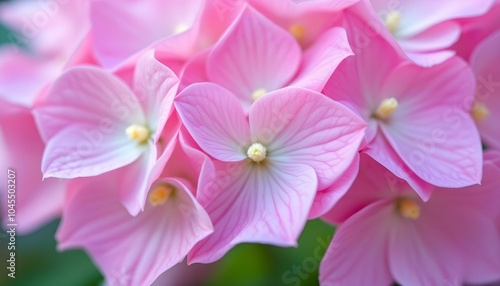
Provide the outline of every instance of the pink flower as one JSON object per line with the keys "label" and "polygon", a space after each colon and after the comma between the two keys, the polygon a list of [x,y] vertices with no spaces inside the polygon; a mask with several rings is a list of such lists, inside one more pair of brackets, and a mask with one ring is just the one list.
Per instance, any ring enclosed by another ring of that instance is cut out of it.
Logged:
{"label": "pink flower", "polygon": [[[44,144],[38,133],[34,119],[29,108],[8,102],[0,99],[2,110],[0,114],[0,151],[1,155],[0,168],[4,173],[0,179],[0,194],[3,202],[1,206],[3,223],[17,223],[17,231],[23,234],[34,230],[60,215],[62,208],[66,185],[66,180],[51,178],[42,181],[42,174],[40,170],[40,165],[44,148]],[[8,216],[8,206],[14,202],[16,212],[14,217]],[[16,172],[13,181],[8,182],[7,172],[8,168]],[[15,185],[15,193],[8,193],[15,196],[8,199],[7,185]],[[15,221],[8,221],[11,217]]]}
{"label": "pink flower", "polygon": [[170,150],[178,129],[175,116],[171,116],[173,99],[177,90],[178,80],[171,70],[154,59],[152,51],[140,59],[135,70],[134,83],[134,92],[120,80],[107,72],[91,67],[81,67],[70,70],[57,80],[47,95],[34,110],[42,137],[47,142],[42,163],[42,170],[45,177],[72,178],[94,176],[132,164],[133,176],[127,176],[122,180],[123,186],[120,190],[123,202],[132,214],[137,214],[144,204],[149,185],[157,172],[152,169],[158,154]]}
{"label": "pink flower", "polygon": [[[324,91],[327,96],[348,106],[357,112],[369,125],[366,134],[366,146],[362,151],[370,155],[396,175],[407,181],[424,200],[428,199],[431,193],[427,183],[442,187],[461,187],[478,183],[481,177],[481,164],[482,152],[479,135],[469,114],[471,97],[474,89],[474,78],[471,71],[464,62],[456,58],[431,68],[424,68],[405,61],[403,56],[380,36],[375,36],[355,48],[356,56],[347,59],[341,63],[328,82]],[[359,30],[364,24],[357,16],[346,13],[345,17],[353,43],[358,44]]]}
{"label": "pink flower", "polygon": [[204,5],[202,0],[165,1],[161,0],[142,1],[128,0],[124,2],[108,1],[96,1],[92,3],[90,17],[92,24],[93,44],[96,56],[104,67],[115,67],[129,57],[145,48],[154,44],[169,45],[171,53],[181,55],[187,53],[189,54],[198,33],[198,20]]}
{"label": "pink flower", "polygon": [[[56,79],[67,65],[69,61],[79,46],[81,41],[89,30],[88,11],[88,0],[73,0],[71,1],[43,1],[35,3],[31,1],[18,1],[0,4],[0,20],[6,24],[13,31],[8,34],[9,46],[3,46],[0,50],[0,97],[27,107],[32,107],[37,96],[49,83]],[[27,51],[16,45],[23,45]]]}
{"label": "pink flower", "polygon": [[[196,67],[191,69],[188,62],[186,69],[198,74],[203,68],[203,56],[206,60],[206,75],[197,75],[198,79],[187,83],[199,81],[209,81],[225,87],[237,96],[247,112],[253,102],[268,92],[287,86],[295,86],[307,88],[317,91],[321,91],[329,77],[341,61],[352,54],[347,39],[345,32],[342,28],[333,28],[324,33],[313,45],[303,52],[296,39],[288,32],[275,24],[252,8],[247,6],[240,15],[210,52],[200,56],[201,58],[191,63]],[[183,77],[193,77],[185,71]]]}
{"label": "pink flower", "polygon": [[172,156],[158,180],[154,182],[148,194],[148,199],[144,211],[133,218],[120,202],[118,195],[121,187],[120,180],[129,174],[125,171],[129,166],[95,177],[75,180],[70,183],[62,222],[57,234],[60,249],[82,247],[87,250],[103,272],[109,285],[151,285],[158,276],[183,260],[194,245],[213,231],[212,224],[208,215],[195,199],[197,182],[200,170],[191,166],[200,166],[202,170],[210,162],[206,155],[177,143]]}
{"label": "pink flower", "polygon": [[460,23],[462,32],[459,40],[452,47],[455,52],[460,56],[469,61],[470,55],[476,46],[476,45],[486,38],[500,29],[500,12],[500,1],[495,1],[495,2],[489,11],[485,14],[480,16],[469,18],[460,19],[459,22]]}
{"label": "pink flower", "polygon": [[414,193],[409,185],[397,178],[379,164],[363,154],[360,173],[351,188],[327,216],[330,221],[341,222],[320,267],[320,285],[391,285],[394,281],[402,285],[463,285],[463,283],[480,284],[500,279],[500,225],[496,224],[500,216],[498,205],[500,197],[499,181],[500,165],[492,163],[490,159],[498,160],[499,153],[486,155],[482,185],[458,189],[437,189],[429,200],[425,203]]}
{"label": "pink flower", "polygon": [[326,188],[337,180],[351,164],[363,135],[365,125],[348,109],[318,93],[300,88],[285,88],[271,93],[257,100],[250,109],[248,120],[236,97],[227,90],[212,83],[202,83],[189,86],[178,95],[175,104],[183,123],[200,147],[214,159],[215,170],[209,175],[214,176],[213,182],[200,182],[201,188],[197,198],[209,214],[214,224],[214,233],[198,244],[188,256],[190,262],[211,262],[217,260],[236,244],[243,242],[256,242],[287,246],[296,245],[296,240],[306,221],[317,190]]}
{"label": "pink flower", "polygon": [[476,75],[477,82],[475,98],[475,102],[472,107],[471,112],[478,128],[482,139],[486,146],[493,149],[500,150],[500,129],[498,125],[500,121],[500,68],[497,60],[500,59],[500,51],[498,48],[500,45],[500,32],[496,32],[478,44],[472,53],[470,61],[473,69]]}
{"label": "pink flower", "polygon": [[448,50],[460,37],[461,28],[456,19],[478,16],[485,14],[490,8],[494,0],[458,1],[424,1],[402,0],[398,1],[386,0],[369,0],[375,12],[381,19],[386,28],[383,34],[387,36],[389,32],[410,58],[420,65],[429,66],[440,63],[451,57],[454,53]]}
{"label": "pink flower", "polygon": [[260,0],[249,0],[248,2],[257,10],[273,22],[289,32],[299,43],[304,48],[308,47],[318,39],[326,31],[334,26],[340,17],[342,10],[358,2],[360,0],[349,0],[345,1],[329,0],[276,0],[272,1]]}

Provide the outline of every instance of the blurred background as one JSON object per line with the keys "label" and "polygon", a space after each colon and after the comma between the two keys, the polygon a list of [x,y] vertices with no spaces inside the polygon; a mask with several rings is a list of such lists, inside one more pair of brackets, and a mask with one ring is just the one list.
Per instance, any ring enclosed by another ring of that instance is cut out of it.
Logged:
{"label": "blurred background", "polygon": [[[196,265],[188,266],[180,265],[168,271],[156,281],[155,286],[174,285],[233,285],[237,286],[254,285],[318,285],[318,268],[321,258],[324,254],[333,235],[334,231],[333,227],[319,220],[315,220],[308,223],[300,239],[298,248],[280,248],[271,246],[251,244],[243,244],[236,247],[232,250],[219,262],[209,265]],[[104,285],[103,277],[85,252],[81,250],[74,250],[62,252],[57,251],[54,237],[59,221],[54,221],[29,235],[17,236],[16,241],[16,279],[7,277],[7,236],[4,229],[0,230],[0,285],[9,286],[91,286]],[[9,43],[10,33],[0,22],[0,45]],[[122,279],[127,277],[118,277],[117,284]],[[2,196],[0,203],[4,203]]]}

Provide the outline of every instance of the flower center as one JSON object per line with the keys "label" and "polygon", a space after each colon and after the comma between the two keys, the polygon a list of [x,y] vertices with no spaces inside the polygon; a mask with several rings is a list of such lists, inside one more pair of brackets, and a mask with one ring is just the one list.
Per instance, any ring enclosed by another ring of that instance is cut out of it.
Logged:
{"label": "flower center", "polygon": [[490,114],[489,110],[486,105],[480,102],[476,101],[473,105],[471,110],[471,114],[475,121],[478,122],[484,121],[489,115]]}
{"label": "flower center", "polygon": [[126,128],[125,132],[129,139],[138,143],[145,143],[148,139],[151,133],[149,129],[145,126],[136,124],[133,124]]}
{"label": "flower center", "polygon": [[396,31],[399,26],[401,15],[402,14],[398,11],[394,10],[394,11],[389,12],[384,21],[385,26],[386,26],[391,33],[392,34],[394,35]]}
{"label": "flower center", "polygon": [[262,88],[260,89],[255,90],[252,94],[252,99],[255,101],[261,97],[268,92],[267,91],[267,90]]}
{"label": "flower center", "polygon": [[181,23],[182,24],[178,24],[174,27],[173,31],[173,35],[176,35],[181,33],[184,32],[189,29],[189,26],[185,24]]}
{"label": "flower center", "polygon": [[304,38],[306,34],[306,30],[304,26],[300,24],[294,24],[289,27],[289,31],[292,36],[299,42],[301,42]]}
{"label": "flower center", "polygon": [[384,99],[380,104],[378,108],[374,114],[374,118],[375,117],[382,120],[386,119],[391,115],[395,112],[394,111],[398,108],[398,101],[394,98],[387,98],[389,99]]}
{"label": "flower center", "polygon": [[414,201],[410,199],[405,198],[401,198],[399,199],[398,199],[396,204],[398,212],[399,212],[402,217],[409,219],[417,219],[420,215],[420,206]]}
{"label": "flower center", "polygon": [[157,206],[162,205],[167,202],[168,199],[172,197],[175,193],[175,189],[173,186],[164,183],[159,185],[152,190],[149,195],[148,198],[149,201],[152,206]]}
{"label": "flower center", "polygon": [[259,163],[259,162],[263,161],[266,157],[267,151],[266,147],[265,147],[260,143],[254,143],[248,148],[247,152],[247,156],[255,162]]}

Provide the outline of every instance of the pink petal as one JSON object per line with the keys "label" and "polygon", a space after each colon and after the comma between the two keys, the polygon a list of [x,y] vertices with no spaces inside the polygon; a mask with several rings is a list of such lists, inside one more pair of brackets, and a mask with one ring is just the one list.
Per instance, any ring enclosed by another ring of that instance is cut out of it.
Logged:
{"label": "pink petal", "polygon": [[250,135],[248,124],[240,104],[234,95],[227,90],[221,87],[211,83],[201,83],[191,85],[182,91],[177,97],[175,101],[175,105],[178,111],[182,121],[193,137],[203,150],[218,160],[227,161],[239,161],[246,158],[246,148],[248,148]]}
{"label": "pink petal", "polygon": [[455,58],[443,64],[427,69],[412,65],[403,65],[398,68],[388,77],[383,92],[387,97],[397,97],[400,103],[398,108],[386,125],[382,123],[381,128],[390,144],[412,171],[425,181],[440,187],[462,187],[481,182],[482,150],[479,135],[471,118],[468,113],[470,106],[469,99],[474,89],[474,79],[470,70],[465,63]]}
{"label": "pink petal", "polygon": [[157,143],[165,124],[172,111],[174,97],[175,97],[179,83],[179,80],[172,70],[155,59],[154,55],[154,51],[150,51],[140,58],[135,69],[134,76],[134,90],[139,100],[148,119],[149,126],[152,130],[156,130],[155,139]]}
{"label": "pink petal", "polygon": [[365,123],[351,111],[343,105],[329,99],[323,95],[306,89],[289,87],[271,93],[257,100],[251,108],[249,117],[253,142],[261,142],[268,150],[270,159],[282,162],[304,164],[312,167],[318,175],[318,189],[323,189],[334,183],[345,171],[349,167],[357,152],[364,135]]}
{"label": "pink petal", "polygon": [[478,44],[471,56],[471,65],[476,75],[477,84],[475,98],[479,102],[485,105],[490,112],[489,116],[482,121],[476,122],[478,128],[481,136],[487,146],[493,149],[500,150],[500,128],[498,128],[498,122],[500,122],[500,84],[498,80],[500,77],[500,68],[493,59],[500,59],[500,54],[498,48],[500,44],[500,32],[497,32]]}
{"label": "pink petal", "polygon": [[88,67],[82,67],[71,70],[64,74],[56,81],[47,95],[37,107],[34,112],[42,137],[47,143],[42,164],[42,169],[45,177],[56,176],[63,178],[72,178],[82,176],[91,176],[101,174],[128,164],[138,158],[142,151],[140,147],[126,136],[125,129],[132,124],[145,124],[144,115],[135,95],[122,82],[111,75],[99,69]]}
{"label": "pink petal", "polygon": [[406,181],[425,202],[430,198],[434,188],[428,183],[423,180],[416,174],[412,170],[401,158],[395,151],[391,145],[387,140],[385,135],[379,132],[376,136],[372,142],[371,140],[369,147],[363,151],[381,164],[397,177]]}
{"label": "pink petal", "polygon": [[460,36],[460,25],[455,22],[445,22],[438,25],[432,27],[410,38],[404,38],[398,39],[398,42],[405,51],[420,52],[418,51],[425,52],[435,51],[448,48],[457,41]]}
{"label": "pink petal", "polygon": [[406,54],[411,61],[420,66],[426,68],[432,67],[432,66],[443,63],[448,60],[455,56],[455,52],[450,50],[442,50],[444,51],[430,52],[426,53],[418,52],[406,51]]}
{"label": "pink petal", "polygon": [[5,175],[0,178],[0,191],[4,204],[0,207],[2,211],[1,215],[4,225],[9,223],[8,208],[7,201],[13,199],[8,197],[7,191],[8,181],[7,170],[12,169],[16,174],[14,179],[17,190],[15,194],[16,211],[15,218],[19,235],[34,231],[61,214],[66,186],[66,180],[50,178],[42,181],[43,176],[40,169],[44,145],[39,135],[32,115],[29,109],[0,100],[0,104],[7,112],[2,111],[0,115],[0,152],[2,156],[0,163],[0,169],[5,171]]}
{"label": "pink petal", "polygon": [[360,170],[355,180],[349,190],[335,205],[332,210],[322,217],[333,224],[342,223],[367,206],[378,201],[392,198],[411,189],[404,180],[398,178],[385,167],[366,154],[360,154]]}
{"label": "pink petal", "polygon": [[358,174],[359,166],[359,155],[356,155],[354,159],[348,169],[341,175],[337,181],[330,186],[323,190],[318,190],[315,197],[314,202],[309,215],[309,219],[317,218],[324,215],[336,205],[339,201],[347,192],[356,178]]}
{"label": "pink petal", "polygon": [[[329,97],[344,104],[357,111],[365,121],[369,121],[372,114],[373,110],[377,108],[384,95],[380,93],[384,79],[395,67],[404,62],[406,57],[403,52],[395,42],[388,42],[382,35],[375,33],[372,29],[377,28],[366,24],[364,17],[369,17],[370,20],[378,23],[380,19],[375,15],[370,15],[374,12],[365,7],[361,1],[360,3],[345,11],[345,24],[350,43],[355,56],[349,57],[342,62],[335,71],[325,86],[324,92]],[[382,60],[379,55],[385,55]]]}
{"label": "pink petal", "polygon": [[123,125],[145,122],[144,115],[136,97],[124,83],[110,74],[100,69],[92,67],[77,67],[65,73],[54,83],[49,92],[35,110],[35,114],[42,133],[42,138],[48,140],[61,130],[71,123],[74,124],[87,124],[92,125],[102,123],[104,118],[113,123]]}
{"label": "pink petal", "polygon": [[440,23],[453,19],[463,18],[477,16],[481,15],[487,12],[495,0],[460,1],[453,4],[455,5],[449,5],[449,2],[443,1],[433,1],[429,0],[421,1],[403,0],[401,10],[403,14],[401,18],[401,24],[400,35],[413,35]]}
{"label": "pink petal", "polygon": [[57,234],[60,249],[82,247],[88,251],[104,273],[110,285],[150,285],[162,273],[181,261],[194,244],[211,233],[212,227],[209,217],[180,180],[170,179],[163,181],[177,187],[175,200],[168,200],[165,205],[154,207],[148,205],[144,212],[135,217],[131,217],[118,201],[116,195],[119,187],[118,182],[122,175],[119,170],[108,174],[88,180],[73,183],[71,193],[68,199],[63,220]]}
{"label": "pink petal", "polygon": [[[132,144],[128,138],[108,138],[92,126],[85,125],[83,131],[81,126],[74,126],[68,127],[53,137],[47,143],[44,153],[42,163],[42,171],[45,177],[70,178],[94,176],[125,166],[135,161],[141,154],[144,150]],[[114,133],[116,137],[122,135]]]}
{"label": "pink petal", "polygon": [[345,30],[341,28],[332,28],[321,35],[307,51],[306,50],[303,56],[302,65],[295,79],[290,85],[302,87],[321,92],[329,78],[340,63],[349,56],[353,55],[347,39],[347,36]]}
{"label": "pink petal", "polygon": [[393,281],[386,259],[388,246],[387,242],[390,234],[391,224],[391,215],[393,211],[391,205],[392,201],[381,201],[371,204],[351,217],[343,224],[338,228],[332,241],[321,263],[319,271],[319,278],[321,285],[329,286],[332,285],[391,285]]}
{"label": "pink petal", "polygon": [[199,82],[210,82],[206,73],[206,63],[210,50],[206,50],[194,56],[189,60],[186,63],[183,67],[180,77],[181,78],[181,82],[179,87],[179,91],[181,91],[191,84]]}
{"label": "pink petal", "polygon": [[256,90],[263,89],[267,91],[271,91],[282,87],[288,83],[298,70],[301,58],[301,49],[295,39],[287,32],[248,6],[214,48],[207,60],[207,75],[210,80],[225,87],[231,91],[241,100],[246,108],[252,104],[252,95]]}
{"label": "pink petal", "polygon": [[[189,29],[193,26],[200,11],[202,6],[202,1],[198,0],[180,1],[170,1],[155,0],[151,1],[126,1],[126,3],[110,1],[100,1],[92,2],[91,15],[91,19],[93,27],[94,41],[96,56],[102,63],[106,67],[114,67],[128,57],[158,40],[175,37],[177,35],[182,36],[179,29],[180,25],[185,26]],[[113,10],[113,14],[108,12]],[[146,19],[143,15],[147,15]]]}
{"label": "pink petal", "polygon": [[216,175],[213,185],[205,186],[198,195],[202,197],[201,202],[207,202],[205,207],[213,222],[215,230],[213,234],[195,246],[192,252],[188,255],[189,263],[199,262],[204,263],[212,262],[217,260],[238,243],[247,242],[254,242],[270,244],[281,246],[296,246],[296,241],[306,222],[317,186],[314,171],[309,167],[301,164],[287,165],[270,161],[268,166],[253,166],[246,162],[226,163],[216,162]]}
{"label": "pink petal", "polygon": [[164,165],[163,161],[160,160],[156,163],[157,152],[153,145],[149,147],[137,160],[122,168],[123,170],[122,175],[124,176],[120,179],[119,196],[121,201],[132,216],[136,216],[140,211],[144,210],[144,207],[148,192],[152,184],[159,176],[161,172],[161,169]]}
{"label": "pink petal", "polygon": [[461,284],[466,281],[473,283],[483,283],[500,278],[500,245],[498,241],[498,231],[491,217],[487,217],[476,209],[468,207],[469,203],[460,199],[460,190],[448,190],[449,193],[455,193],[456,200],[447,194],[444,200],[440,195],[441,190],[437,190],[430,201],[421,206],[421,214],[417,220],[411,221],[401,218],[400,222],[394,225],[396,228],[389,243],[389,263],[394,276],[398,282],[404,285],[426,285]]}

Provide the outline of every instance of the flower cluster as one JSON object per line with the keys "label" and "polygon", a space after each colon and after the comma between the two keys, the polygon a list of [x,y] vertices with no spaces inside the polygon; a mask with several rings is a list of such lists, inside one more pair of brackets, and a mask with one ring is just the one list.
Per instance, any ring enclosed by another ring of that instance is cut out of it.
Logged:
{"label": "flower cluster", "polygon": [[158,276],[186,258],[189,263],[212,263],[239,243],[262,243],[285,247],[295,246],[307,220],[320,218],[339,226],[320,267],[320,285],[438,285],[483,284],[500,279],[500,37],[500,0],[451,1],[377,0],[149,0],[104,1],[85,0],[11,1],[0,6],[0,19],[15,32],[10,39],[17,43],[0,48],[0,142],[2,170],[14,168],[19,177],[17,210],[20,231],[26,233],[62,214],[62,221],[56,235],[60,249],[84,247],[102,271],[109,285],[117,285],[116,273],[127,274],[126,285],[151,285]]}

